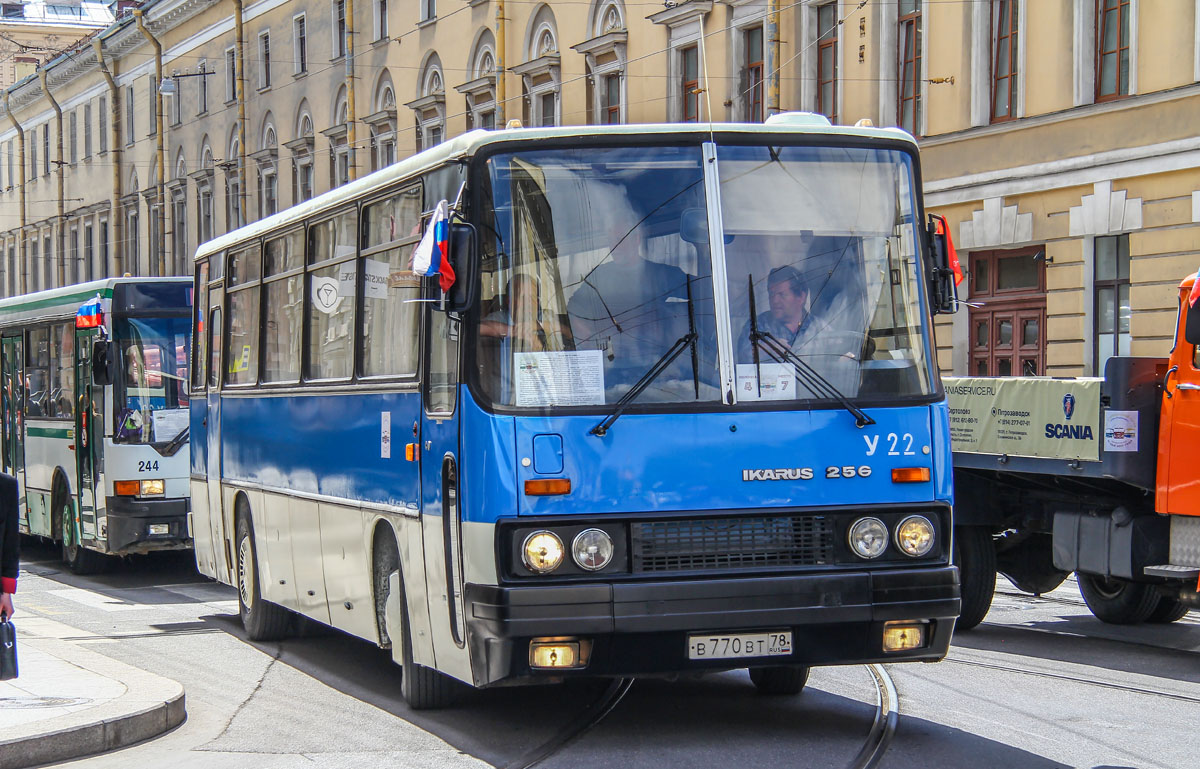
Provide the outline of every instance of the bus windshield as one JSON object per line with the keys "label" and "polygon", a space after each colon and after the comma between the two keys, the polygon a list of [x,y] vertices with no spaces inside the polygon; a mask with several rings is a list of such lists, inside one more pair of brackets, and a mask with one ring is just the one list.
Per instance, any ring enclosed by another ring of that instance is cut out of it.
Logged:
{"label": "bus windshield", "polygon": [[113,328],[119,359],[119,367],[114,389],[117,418],[114,440],[121,443],[157,443],[168,442],[179,436],[188,425],[188,353],[190,342],[190,318],[186,315],[171,317],[114,317]]}
{"label": "bus windshield", "polygon": [[[700,146],[545,150],[497,155],[488,160],[490,229],[495,231],[482,275],[476,354],[481,388],[497,405],[538,408],[614,405],[634,387],[645,386],[638,403],[721,403],[717,323],[729,323],[738,401],[777,400],[825,401],[845,397],[925,395],[932,392],[921,320],[915,198],[909,157],[901,151],[842,147],[721,146],[718,150],[725,281],[716,287],[708,231],[710,215]],[[717,306],[728,306],[727,318],[717,318]]]}

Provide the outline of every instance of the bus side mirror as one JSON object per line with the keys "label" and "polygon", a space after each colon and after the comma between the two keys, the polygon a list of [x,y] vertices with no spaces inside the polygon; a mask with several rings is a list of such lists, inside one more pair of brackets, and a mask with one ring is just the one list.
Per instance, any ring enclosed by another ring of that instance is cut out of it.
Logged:
{"label": "bus side mirror", "polygon": [[92,348],[92,377],[94,385],[103,386],[111,384],[113,379],[112,372],[112,360],[110,354],[112,343],[105,341],[95,341]]}
{"label": "bus side mirror", "polygon": [[1183,308],[1186,314],[1185,320],[1184,333],[1185,340],[1188,344],[1195,345],[1200,345],[1200,302],[1194,305],[1188,305]]}
{"label": "bus side mirror", "polygon": [[478,234],[474,225],[460,221],[452,221],[450,225],[449,242],[449,259],[456,276],[455,281],[446,295],[446,310],[450,312],[461,313],[470,308],[476,299],[479,281]]}
{"label": "bus side mirror", "polygon": [[957,284],[962,280],[962,274],[949,232],[948,224],[943,217],[930,215],[927,236],[929,247],[926,263],[929,280],[929,292],[933,314],[954,313],[958,308]]}

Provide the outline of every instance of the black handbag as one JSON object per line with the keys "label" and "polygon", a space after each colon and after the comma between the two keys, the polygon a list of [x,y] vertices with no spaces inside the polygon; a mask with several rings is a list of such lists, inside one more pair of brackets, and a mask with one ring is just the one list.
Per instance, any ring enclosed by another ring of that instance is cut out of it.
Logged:
{"label": "black handbag", "polygon": [[4,615],[0,613],[0,680],[10,680],[18,677],[17,651],[15,625]]}

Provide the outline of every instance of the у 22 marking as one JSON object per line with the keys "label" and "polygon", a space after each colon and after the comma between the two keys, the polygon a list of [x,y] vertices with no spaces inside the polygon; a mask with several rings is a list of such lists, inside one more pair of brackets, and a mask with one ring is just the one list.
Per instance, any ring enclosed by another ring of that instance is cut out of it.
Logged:
{"label": "\u0443 22 marking", "polygon": [[[917,452],[912,449],[915,437],[910,433],[906,432],[902,434],[888,433],[886,437],[887,456],[916,456]],[[866,453],[868,457],[873,456],[880,447],[880,434],[872,436],[864,435],[863,439],[866,444]]]}

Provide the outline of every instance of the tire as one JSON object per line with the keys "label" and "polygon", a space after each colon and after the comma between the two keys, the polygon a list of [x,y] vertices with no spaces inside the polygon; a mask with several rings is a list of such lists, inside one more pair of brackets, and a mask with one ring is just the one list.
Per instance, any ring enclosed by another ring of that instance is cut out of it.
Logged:
{"label": "tire", "polygon": [[768,667],[750,668],[749,673],[752,682],[760,695],[777,696],[792,696],[800,694],[806,684],[809,674],[809,666],[769,666]]}
{"label": "tire", "polygon": [[996,578],[996,552],[989,527],[963,526],[954,528],[954,560],[960,570],[961,611],[955,627],[956,631],[970,630],[981,623],[990,609],[994,594]]}
{"label": "tire", "polygon": [[55,510],[51,519],[59,522],[62,541],[62,559],[72,573],[80,575],[86,575],[104,573],[112,564],[113,558],[86,548],[81,544],[73,541],[74,536],[68,523],[75,516],[66,514],[72,511],[72,504],[69,498],[69,492],[64,488],[57,488],[53,495]]}
{"label": "tire", "polygon": [[1166,624],[1175,622],[1186,616],[1190,608],[1177,599],[1164,596],[1159,599],[1155,607],[1145,621],[1149,623]]}
{"label": "tire", "polygon": [[238,511],[236,531],[236,576],[240,618],[250,641],[270,641],[279,640],[287,636],[291,627],[292,614],[285,609],[262,598],[259,585],[257,561],[252,526],[247,512]]}
{"label": "tire", "polygon": [[1152,585],[1136,583],[1086,574],[1077,574],[1078,583],[1082,596],[1090,611],[1101,621],[1112,624],[1136,624],[1146,621],[1159,605],[1160,597]]}
{"label": "tire", "polygon": [[[428,710],[439,709],[452,705],[461,687],[453,679],[433,669],[414,663],[407,601],[397,557],[397,569],[386,576],[383,596],[377,592],[377,605],[385,605],[385,612],[398,611],[401,617],[385,616],[381,622],[382,627],[391,629],[390,633],[393,650],[393,659],[399,662],[402,670],[401,695],[412,710]],[[400,650],[394,648],[397,633],[400,638]],[[397,593],[398,600],[393,600],[392,591]]]}

